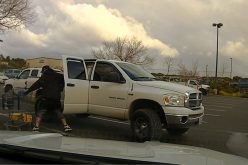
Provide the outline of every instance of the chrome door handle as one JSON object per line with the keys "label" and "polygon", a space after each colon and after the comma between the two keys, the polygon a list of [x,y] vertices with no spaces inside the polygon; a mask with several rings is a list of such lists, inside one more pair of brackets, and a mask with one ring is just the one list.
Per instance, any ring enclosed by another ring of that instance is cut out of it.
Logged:
{"label": "chrome door handle", "polygon": [[67,86],[70,87],[74,87],[75,85],[76,84],[68,83],[67,82]]}

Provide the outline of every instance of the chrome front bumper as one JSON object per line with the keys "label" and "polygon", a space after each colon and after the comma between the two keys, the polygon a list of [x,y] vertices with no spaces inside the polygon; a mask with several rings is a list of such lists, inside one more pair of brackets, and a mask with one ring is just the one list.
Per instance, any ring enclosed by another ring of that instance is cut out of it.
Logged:
{"label": "chrome front bumper", "polygon": [[202,119],[204,115],[204,113],[199,113],[201,114],[187,115],[177,115],[167,114],[165,115],[167,124],[165,125],[169,128],[170,127],[176,128],[174,127],[179,128],[187,128],[191,126],[195,126],[200,124],[202,123]]}

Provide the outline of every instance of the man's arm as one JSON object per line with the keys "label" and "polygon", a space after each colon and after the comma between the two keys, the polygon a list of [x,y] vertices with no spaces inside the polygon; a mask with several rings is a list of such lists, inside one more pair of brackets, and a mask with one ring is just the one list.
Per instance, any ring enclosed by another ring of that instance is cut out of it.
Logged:
{"label": "man's arm", "polygon": [[31,85],[31,87],[26,91],[23,93],[26,95],[31,92],[35,90],[41,88],[39,87],[43,87],[44,83],[44,76],[42,75],[35,83]]}

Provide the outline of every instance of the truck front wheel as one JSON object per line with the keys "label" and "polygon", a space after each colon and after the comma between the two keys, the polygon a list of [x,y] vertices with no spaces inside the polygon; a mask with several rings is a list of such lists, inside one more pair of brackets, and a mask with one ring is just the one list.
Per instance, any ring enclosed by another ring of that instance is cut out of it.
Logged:
{"label": "truck front wheel", "polygon": [[170,134],[175,135],[181,135],[188,131],[190,129],[188,128],[167,128],[167,132]]}
{"label": "truck front wheel", "polygon": [[135,111],[131,119],[131,127],[135,140],[141,142],[153,140],[160,140],[162,133],[162,126],[161,121],[158,115],[154,110],[150,109],[140,109],[136,111]]}

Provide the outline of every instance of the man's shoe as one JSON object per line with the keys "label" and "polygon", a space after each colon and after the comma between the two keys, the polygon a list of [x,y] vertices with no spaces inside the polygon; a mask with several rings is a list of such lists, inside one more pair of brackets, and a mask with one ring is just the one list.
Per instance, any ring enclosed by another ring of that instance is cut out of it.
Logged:
{"label": "man's shoe", "polygon": [[39,127],[35,126],[34,128],[33,126],[33,130],[34,132],[38,132],[39,131]]}
{"label": "man's shoe", "polygon": [[72,130],[69,125],[65,125],[67,126],[64,126],[64,130],[65,132],[69,132],[72,131]]}

